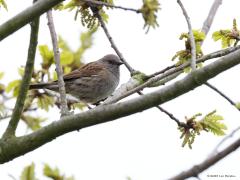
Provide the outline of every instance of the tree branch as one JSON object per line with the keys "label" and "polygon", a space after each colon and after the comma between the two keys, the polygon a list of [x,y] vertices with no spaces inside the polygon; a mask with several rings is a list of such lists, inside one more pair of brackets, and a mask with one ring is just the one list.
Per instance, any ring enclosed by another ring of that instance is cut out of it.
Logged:
{"label": "tree branch", "polygon": [[5,115],[7,116],[2,116],[0,117],[0,121],[4,120],[5,119],[9,118],[13,115]]}
{"label": "tree branch", "polygon": [[240,130],[240,126],[235,129],[229,134],[224,137],[216,146],[212,152],[211,155],[213,155],[217,154],[217,152],[219,148],[223,143],[229,139],[234,136],[234,134]]}
{"label": "tree branch", "polygon": [[204,67],[191,72],[184,78],[159,90],[153,92],[124,102],[110,105],[103,106],[99,106],[86,112],[74,115],[63,117],[60,121],[56,121],[28,135],[23,136],[9,139],[5,140],[0,139],[0,163],[4,163],[33,150],[54,139],[57,137],[69,132],[92,126],[98,124],[107,122],[139,112],[153,107],[162,104],[190,91],[199,86],[203,84],[208,80],[212,78],[226,70],[231,68],[240,63],[240,50],[237,51],[222,58],[217,61],[210,64]]}
{"label": "tree branch", "polygon": [[60,62],[60,52],[59,52],[57,36],[54,25],[52,14],[52,10],[49,10],[47,13],[48,24],[51,36],[53,48],[54,53],[54,57],[56,66],[56,70],[58,78],[58,82],[60,97],[61,111],[61,115],[64,116],[69,114],[66,97],[65,84],[63,78],[63,71]]}
{"label": "tree branch", "polygon": [[204,22],[203,26],[201,30],[201,31],[205,33],[205,35],[207,35],[213,22],[214,18],[219,7],[222,3],[222,0],[215,0],[214,3],[213,3],[208,15],[205,21]]}
{"label": "tree branch", "polygon": [[15,136],[15,132],[19,122],[21,114],[23,110],[24,106],[24,102],[26,98],[27,93],[29,86],[30,81],[32,76],[32,74],[34,67],[34,63],[38,38],[39,22],[39,18],[37,18],[33,20],[33,22],[29,25],[31,25],[31,29],[30,40],[29,44],[28,55],[24,73],[19,90],[17,100],[9,123],[6,130],[3,135],[3,139],[6,139],[12,137],[10,136]]}
{"label": "tree branch", "polygon": [[124,7],[115,5],[100,1],[90,0],[81,0],[87,3],[90,7],[103,6],[112,8],[125,10],[128,11],[132,11],[137,13],[141,13],[141,11],[137,9],[129,8]]}
{"label": "tree branch", "polygon": [[119,57],[126,67],[130,72],[132,75],[135,71],[128,63],[125,59],[122,54],[119,50],[114,42],[112,37],[109,32],[100,14],[99,13],[98,9],[96,9],[93,7],[91,7],[92,10],[95,16],[96,16],[100,23],[102,28],[104,31],[110,43],[112,48],[114,49],[116,53]]}
{"label": "tree branch", "polygon": [[[98,19],[110,43],[112,47],[118,55],[132,75],[136,72],[127,62],[123,57],[122,55],[115,44],[112,37],[111,36],[101,16],[99,13],[99,11],[94,9],[93,7],[92,10],[95,15]],[[173,120],[179,125],[177,126],[184,126],[184,123],[181,123],[177,118],[173,116],[174,115],[170,113],[159,106],[156,106],[156,108],[165,113]],[[144,95],[140,92],[138,92],[139,95]]]}
{"label": "tree branch", "polygon": [[191,47],[191,66],[192,70],[196,70],[196,46],[194,37],[191,25],[190,19],[187,13],[187,12],[184,7],[181,1],[179,0],[177,0],[177,2],[181,8],[184,16],[185,16],[185,18],[187,22],[189,34],[189,38]]}
{"label": "tree branch", "polygon": [[[154,107],[156,107],[156,108],[160,110],[160,111],[164,113],[171,119],[176,122],[178,126],[183,127],[187,127],[186,123],[181,122],[180,120],[176,118],[173,114],[169,112],[160,106],[159,105]],[[138,94],[141,95],[145,95],[143,93],[139,91]]]}
{"label": "tree branch", "polygon": [[172,180],[181,180],[186,179],[192,177],[196,177],[202,172],[210,167],[225,157],[229,154],[233,152],[240,147],[240,138],[223,150],[215,155],[211,157],[210,157],[201,163],[197,165],[194,166],[186,171],[179,174],[171,178],[168,179]]}
{"label": "tree branch", "polygon": [[[235,46],[237,47],[231,47],[221,50],[219,50],[215,52],[205,55],[198,59],[197,58],[197,63],[199,63],[207,61],[207,60],[216,58],[224,56],[233,52],[239,49],[240,49],[240,46]],[[151,78],[160,74],[162,74],[169,70],[171,70],[179,66],[175,65],[172,65],[170,66],[169,66],[161,70],[150,75],[148,75],[148,78]],[[188,62],[188,66],[190,65]]]}
{"label": "tree branch", "polygon": [[0,41],[2,40],[30,22],[34,19],[53,7],[63,1],[64,0],[39,0],[31,6],[27,8],[20,13],[15,16],[4,23],[0,26]]}
{"label": "tree branch", "polygon": [[207,86],[216,92],[225,99],[239,111],[240,111],[240,108],[239,110],[236,106],[236,103],[232,100],[226,95],[214,86],[213,85],[208,83],[207,81],[205,84]]}
{"label": "tree branch", "polygon": [[[185,68],[190,66],[190,62],[186,62],[186,63],[171,69],[169,69],[165,72],[155,77],[153,77],[147,80],[147,81],[140,85],[135,87],[136,88],[131,89],[124,93],[123,93],[119,96],[114,97],[110,100],[112,101],[107,102],[108,104],[113,103],[115,103],[120,100],[143,89],[150,86],[152,84],[165,79],[166,78],[170,76],[174,76],[174,74],[178,73],[184,70]],[[236,47],[227,49],[226,51],[224,50],[218,51],[202,57],[197,60],[197,63],[205,62],[206,60],[217,57],[221,55],[228,54],[229,52],[229,56],[231,51],[232,53],[238,51],[235,49],[240,49],[240,46]]]}

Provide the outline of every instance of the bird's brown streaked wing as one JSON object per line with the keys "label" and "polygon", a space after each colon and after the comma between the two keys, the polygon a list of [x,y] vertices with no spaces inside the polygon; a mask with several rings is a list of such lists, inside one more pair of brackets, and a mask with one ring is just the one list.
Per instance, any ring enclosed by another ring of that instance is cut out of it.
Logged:
{"label": "bird's brown streaked wing", "polygon": [[104,67],[104,66],[95,62],[91,62],[93,63],[89,63],[85,65],[80,68],[73,71],[68,74],[64,75],[63,78],[65,81],[68,80],[70,80],[82,77],[88,77],[92,76],[97,75],[101,72],[99,71],[103,71]]}

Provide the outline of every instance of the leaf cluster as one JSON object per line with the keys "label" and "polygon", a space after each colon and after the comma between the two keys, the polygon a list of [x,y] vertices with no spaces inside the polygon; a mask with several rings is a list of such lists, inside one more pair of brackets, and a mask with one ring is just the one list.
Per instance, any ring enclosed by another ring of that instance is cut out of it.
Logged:
{"label": "leaf cluster", "polygon": [[145,32],[148,32],[150,28],[151,27],[155,28],[159,26],[158,22],[157,21],[157,13],[160,9],[160,2],[159,4],[158,0],[143,0],[143,4],[140,10],[139,10],[142,14],[144,21],[145,21],[144,28],[147,28],[147,31]]}
{"label": "leaf cluster", "polygon": [[222,48],[224,48],[232,46],[236,46],[238,42],[240,39],[239,34],[240,36],[240,31],[238,29],[236,19],[235,20],[234,18],[233,23],[232,29],[228,29],[216,31],[212,34],[212,37],[214,41],[219,41],[220,39],[222,46]]}
{"label": "leaf cluster", "polygon": [[[175,64],[178,66],[187,62],[191,60],[191,52],[190,37],[188,33],[182,33],[179,38],[181,40],[185,40],[185,49],[177,52],[176,53],[172,58],[172,60],[178,59],[177,63]],[[203,56],[203,53],[201,47],[201,42],[203,42],[205,38],[205,34],[199,30],[193,30],[193,32],[196,48],[196,57],[199,58]],[[186,67],[185,72],[188,72],[189,70],[189,68],[187,68]],[[201,67],[202,65],[203,64],[198,64],[198,67]]]}
{"label": "leaf cluster", "polygon": [[[104,21],[107,21],[108,17],[108,16],[104,10],[103,9],[101,5],[95,5],[93,6],[86,2],[84,2],[77,0],[70,0],[67,4],[63,5],[62,5],[57,9],[62,10],[66,10],[66,9],[70,11],[74,10],[76,11],[75,16],[75,21],[79,15],[80,17],[80,19],[83,26],[91,29],[94,28],[95,28],[99,25],[97,17],[95,17],[92,11],[93,10],[97,10],[103,18]],[[112,5],[113,4],[113,0],[98,0],[96,1],[107,3]]]}
{"label": "leaf cluster", "polygon": [[178,128],[181,133],[181,137],[179,138],[183,139],[182,146],[183,147],[187,144],[190,149],[192,149],[192,145],[194,142],[196,135],[201,135],[199,134],[203,131],[214,133],[212,134],[219,136],[225,135],[224,129],[225,131],[227,128],[225,124],[220,122],[222,119],[223,121],[223,117],[217,114],[216,115],[216,111],[212,111],[199,120],[196,118],[202,116],[201,112],[195,115],[190,118],[186,118],[186,127],[180,127]]}
{"label": "leaf cluster", "polygon": [[[45,164],[43,170],[43,174],[44,176],[49,178],[53,180],[74,180],[74,178],[73,176],[69,177],[67,177],[63,174],[61,174],[59,169],[57,168],[52,168],[47,164]],[[25,167],[21,174],[20,180],[38,180],[37,176],[36,178],[35,168],[35,164],[33,162],[32,164]]]}

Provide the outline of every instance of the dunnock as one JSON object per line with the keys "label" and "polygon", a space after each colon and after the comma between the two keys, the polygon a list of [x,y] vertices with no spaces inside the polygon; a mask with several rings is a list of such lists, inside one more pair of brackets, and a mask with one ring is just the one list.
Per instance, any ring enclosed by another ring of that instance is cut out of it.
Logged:
{"label": "dunnock", "polygon": [[[119,67],[122,63],[117,55],[109,54],[98,60],[94,62],[89,63],[63,76],[65,84],[66,93],[70,94],[77,98],[81,101],[86,103],[90,103],[94,104],[106,98],[113,93],[117,86],[119,82],[119,75],[120,77]],[[33,84],[31,84],[29,89],[47,89],[52,90],[58,92],[59,90],[58,84],[57,80],[52,82]]]}

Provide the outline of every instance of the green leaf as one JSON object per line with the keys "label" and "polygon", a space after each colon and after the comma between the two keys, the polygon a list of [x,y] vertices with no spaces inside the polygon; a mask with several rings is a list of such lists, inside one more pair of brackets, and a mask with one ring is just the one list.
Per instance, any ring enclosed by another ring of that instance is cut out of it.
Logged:
{"label": "green leaf", "polygon": [[61,64],[61,65],[65,66],[63,65],[68,65],[72,63],[74,59],[73,53],[72,53],[69,51],[65,51],[61,52],[60,60]]}
{"label": "green leaf", "polygon": [[212,36],[213,40],[216,41],[220,40],[223,36],[220,32],[221,31],[217,31],[213,33]]}
{"label": "green leaf", "polygon": [[13,96],[16,97],[18,96],[18,91],[21,81],[22,80],[15,80],[11,82],[10,82],[6,88],[5,91],[8,93],[12,91],[13,91]]}
{"label": "green leaf", "polygon": [[54,180],[63,180],[64,178],[65,177],[61,176],[58,168],[52,169],[47,163],[46,165],[45,163],[43,172],[45,176],[53,179]]}
{"label": "green leaf", "polygon": [[2,79],[4,75],[4,72],[0,72],[0,79]]}
{"label": "green leaf", "polygon": [[236,108],[239,109],[240,109],[240,102],[239,102],[235,104]]}
{"label": "green leaf", "polygon": [[194,38],[196,42],[203,41],[205,38],[206,37],[204,32],[203,32],[199,30],[193,30],[193,32]]}
{"label": "green leaf", "polygon": [[37,180],[37,178],[35,176],[35,166],[33,162],[31,165],[25,167],[21,175],[20,180]]}
{"label": "green leaf", "polygon": [[18,67],[18,74],[22,77],[23,77],[25,69],[24,67],[20,67],[19,69]]}
{"label": "green leaf", "polygon": [[45,121],[46,119],[47,118],[35,117],[28,115],[22,115],[21,118],[27,125],[28,127],[29,128],[34,131],[40,129],[41,127],[41,123]]}
{"label": "green leaf", "polygon": [[54,81],[58,79],[56,71],[54,71],[53,74],[53,79]]}
{"label": "green leaf", "polygon": [[46,95],[45,94],[41,94],[41,96],[38,96],[37,100],[37,104],[39,108],[44,109],[46,111],[50,110],[49,109],[49,106],[53,107],[54,103],[54,98]]}
{"label": "green leaf", "polygon": [[43,61],[42,65],[43,69],[47,69],[52,65],[54,58],[54,54],[52,50],[49,50],[48,46],[46,45],[39,45],[38,48]]}
{"label": "green leaf", "polygon": [[3,6],[5,10],[8,10],[7,5],[5,1],[6,0],[0,0],[0,7]]}
{"label": "green leaf", "polygon": [[68,10],[70,11],[77,7],[78,4],[76,0],[73,0],[69,1],[66,5],[65,4],[61,10],[69,9]]}
{"label": "green leaf", "polygon": [[159,0],[143,0],[143,4],[140,10],[140,11],[142,14],[144,21],[145,21],[144,28],[147,28],[147,32],[149,31],[150,27],[151,27],[155,28],[159,26],[158,22],[157,21],[157,13],[160,9],[160,5],[158,1]]}
{"label": "green leaf", "polygon": [[58,44],[59,48],[60,48],[64,51],[71,51],[71,50],[66,41],[60,36],[58,36]]}
{"label": "green leaf", "polygon": [[216,111],[214,111],[210,113],[204,117],[201,123],[202,123],[204,128],[208,130],[214,134],[220,136],[225,135],[224,129],[225,130],[227,129],[226,125],[220,122],[222,119],[223,121],[223,117],[214,113],[216,113]]}

